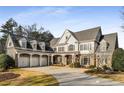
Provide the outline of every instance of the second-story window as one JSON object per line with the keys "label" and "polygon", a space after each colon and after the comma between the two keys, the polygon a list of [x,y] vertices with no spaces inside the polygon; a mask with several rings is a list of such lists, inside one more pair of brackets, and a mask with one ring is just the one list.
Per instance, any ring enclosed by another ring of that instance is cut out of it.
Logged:
{"label": "second-story window", "polygon": [[71,44],[71,45],[68,46],[68,51],[74,51],[75,50],[75,46]]}
{"label": "second-story window", "polygon": [[90,43],[86,43],[88,44],[81,44],[80,46],[80,50],[92,50],[92,44]]}
{"label": "second-story window", "polygon": [[61,52],[65,51],[64,50],[64,47],[58,47],[58,51]]}

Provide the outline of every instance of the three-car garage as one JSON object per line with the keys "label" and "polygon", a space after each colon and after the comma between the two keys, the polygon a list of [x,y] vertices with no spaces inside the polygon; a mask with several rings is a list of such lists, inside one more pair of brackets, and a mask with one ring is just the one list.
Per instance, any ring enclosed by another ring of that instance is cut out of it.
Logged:
{"label": "three-car garage", "polygon": [[32,55],[28,54],[20,54],[19,58],[18,59],[18,67],[34,67],[47,66],[48,64],[48,56],[46,55],[41,56],[36,54]]}

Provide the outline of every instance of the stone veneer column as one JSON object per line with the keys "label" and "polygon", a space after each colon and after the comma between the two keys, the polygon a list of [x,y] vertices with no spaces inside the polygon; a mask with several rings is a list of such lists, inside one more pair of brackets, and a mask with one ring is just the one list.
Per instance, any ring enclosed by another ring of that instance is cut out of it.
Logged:
{"label": "stone veneer column", "polygon": [[82,59],[82,55],[80,55],[80,59],[79,59],[81,67],[82,65],[82,61],[81,63]]}
{"label": "stone veneer column", "polygon": [[40,55],[40,66],[42,66],[42,55]]}
{"label": "stone veneer column", "polygon": [[50,64],[50,55],[48,55],[48,67]]}
{"label": "stone veneer column", "polygon": [[72,58],[72,63],[76,62],[75,61],[75,55],[73,53]]}
{"label": "stone veneer column", "polygon": [[65,60],[66,61],[65,59],[65,55],[62,55],[62,62],[65,66],[66,64]]}
{"label": "stone veneer column", "polygon": [[51,62],[53,65],[53,56],[55,55],[51,55]]}
{"label": "stone veneer column", "polygon": [[29,66],[32,67],[32,54],[30,54],[30,59]]}
{"label": "stone veneer column", "polygon": [[18,62],[19,64],[20,54],[18,52],[17,57],[16,64],[14,64],[18,67],[19,67]]}

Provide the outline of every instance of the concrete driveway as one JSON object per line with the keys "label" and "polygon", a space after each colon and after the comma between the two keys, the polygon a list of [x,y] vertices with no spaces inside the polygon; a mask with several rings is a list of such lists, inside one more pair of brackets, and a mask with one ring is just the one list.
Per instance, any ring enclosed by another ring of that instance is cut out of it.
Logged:
{"label": "concrete driveway", "polygon": [[103,86],[113,86],[124,85],[124,83],[122,83],[110,80],[111,79],[106,79],[93,76],[88,75],[84,73],[84,70],[86,69],[79,68],[75,68],[63,67],[47,66],[46,67],[42,67],[26,68],[22,68],[24,69],[34,71],[44,72],[50,74],[51,74],[59,81],[59,85],[62,86],[100,86],[98,85]]}

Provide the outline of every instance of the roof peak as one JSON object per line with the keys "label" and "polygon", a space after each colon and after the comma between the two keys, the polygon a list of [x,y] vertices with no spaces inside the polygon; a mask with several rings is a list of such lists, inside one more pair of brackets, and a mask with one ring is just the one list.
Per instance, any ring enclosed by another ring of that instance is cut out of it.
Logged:
{"label": "roof peak", "polygon": [[90,29],[86,29],[79,31],[73,33],[76,33],[89,30],[97,29],[101,29],[101,26],[96,26],[98,27],[88,28]]}
{"label": "roof peak", "polygon": [[115,35],[113,34],[117,35],[117,32],[113,32],[115,33],[104,34],[103,36],[111,35]]}

